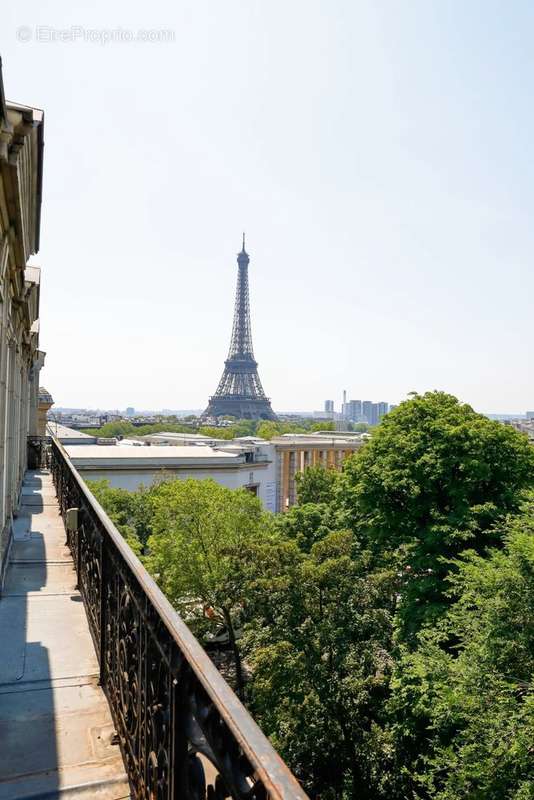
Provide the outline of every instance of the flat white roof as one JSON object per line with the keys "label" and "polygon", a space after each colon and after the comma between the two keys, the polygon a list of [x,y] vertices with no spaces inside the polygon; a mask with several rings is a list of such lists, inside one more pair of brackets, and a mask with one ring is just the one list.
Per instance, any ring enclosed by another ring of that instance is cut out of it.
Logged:
{"label": "flat white roof", "polygon": [[165,447],[137,447],[116,445],[67,445],[65,448],[75,467],[108,468],[106,467],[127,468],[140,467],[145,469],[170,467],[193,466],[199,467],[204,465],[208,468],[216,466],[233,466],[241,463],[240,453],[228,452],[221,452],[206,445],[178,446],[172,445]]}
{"label": "flat white roof", "polygon": [[320,448],[325,448],[332,444],[339,445],[353,446],[362,444],[362,440],[361,435],[343,436],[339,436],[334,431],[331,435],[319,436],[312,434],[284,434],[275,437],[270,441],[276,445],[296,444],[301,445],[314,445]]}
{"label": "flat white roof", "polygon": [[143,439],[147,439],[147,440],[156,438],[161,439],[166,439],[189,440],[203,442],[208,442],[216,440],[216,437],[205,436],[205,435],[195,433],[177,432],[159,432],[157,433],[147,434],[138,438]]}
{"label": "flat white roof", "polygon": [[[48,420],[47,427],[50,434],[61,440],[65,440],[72,439],[96,441],[96,437],[83,432],[58,423],[52,420]],[[88,445],[84,445],[85,449]]]}

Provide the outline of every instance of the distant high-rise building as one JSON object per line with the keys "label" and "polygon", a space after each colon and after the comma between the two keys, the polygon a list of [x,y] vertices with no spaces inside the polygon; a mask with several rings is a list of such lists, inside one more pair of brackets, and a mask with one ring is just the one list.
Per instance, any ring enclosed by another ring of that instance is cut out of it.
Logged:
{"label": "distant high-rise building", "polygon": [[389,407],[387,402],[379,402],[375,405],[377,405],[377,414],[378,420],[379,422],[381,418],[388,413]]}
{"label": "distant high-rise building", "polygon": [[526,418],[529,420],[534,420],[534,411],[527,411],[526,414]]}
{"label": "distant high-rise building", "polygon": [[133,417],[135,414],[135,408],[133,407],[127,407],[126,410],[126,416],[129,417]]}
{"label": "distant high-rise building", "polygon": [[334,401],[332,400],[325,400],[324,405],[324,409],[326,413],[334,413]]}
{"label": "distant high-rise building", "polygon": [[372,424],[371,419],[372,421],[372,408],[373,404],[371,400],[362,401],[362,415],[366,423]]}
{"label": "distant high-rise building", "polygon": [[372,403],[371,406],[369,423],[372,425],[377,425],[379,421],[378,410],[378,403]]}
{"label": "distant high-rise building", "polygon": [[348,404],[348,412],[347,417],[350,421],[355,422],[360,421],[362,414],[362,400],[350,400]]}
{"label": "distant high-rise building", "polygon": [[352,400],[343,403],[343,413],[342,418],[348,421],[354,422],[358,422],[362,421],[372,425],[376,425],[384,415],[388,413],[390,407],[387,402],[379,402],[375,403],[369,400]]}

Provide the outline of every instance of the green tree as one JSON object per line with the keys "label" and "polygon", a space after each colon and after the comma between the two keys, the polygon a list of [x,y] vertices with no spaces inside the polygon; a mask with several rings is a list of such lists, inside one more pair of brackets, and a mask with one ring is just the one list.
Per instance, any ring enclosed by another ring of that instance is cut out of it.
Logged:
{"label": "green tree", "polygon": [[324,422],[315,422],[311,424],[311,430],[315,432],[324,431],[335,431],[335,423],[332,421],[326,421]]}
{"label": "green tree", "polygon": [[307,503],[302,505],[295,505],[286,512],[277,516],[274,521],[277,528],[286,540],[293,540],[301,551],[308,553],[314,544],[322,540],[329,534],[338,529],[337,516],[330,506],[326,503]]}
{"label": "green tree", "polygon": [[224,428],[220,428],[209,426],[201,426],[198,432],[202,435],[212,438],[217,439],[229,440],[234,438],[234,429],[231,427]]}
{"label": "green tree", "polygon": [[195,429],[190,425],[166,421],[137,426],[127,421],[119,421],[107,423],[100,428],[93,428],[83,429],[83,432],[93,436],[109,438],[117,437],[142,436],[162,432],[169,432],[184,433],[191,432]]}
{"label": "green tree", "polygon": [[241,419],[236,422],[233,429],[235,438],[236,437],[252,436],[256,435],[256,431],[258,424],[258,420],[251,420]]}
{"label": "green tree", "polygon": [[256,435],[261,438],[268,440],[271,440],[275,436],[280,435],[281,431],[281,425],[273,421],[267,420],[259,423],[256,431]]}
{"label": "green tree", "polygon": [[508,526],[504,550],[494,549],[488,558],[468,552],[457,564],[458,572],[451,576],[452,594],[455,602],[436,629],[425,629],[419,634],[417,651],[406,651],[395,670],[391,708],[397,718],[396,729],[414,794],[439,800],[503,800],[532,800],[534,796],[534,516],[531,509],[528,514],[515,518]]}
{"label": "green tree", "polygon": [[337,503],[357,537],[382,560],[396,559],[404,572],[399,618],[401,638],[412,639],[423,623],[431,623],[440,617],[447,605],[445,593],[450,561],[469,548],[481,553],[488,547],[500,543],[501,535],[495,524],[505,514],[518,508],[525,487],[532,485],[534,474],[534,452],[526,438],[511,428],[486,418],[451,396],[440,392],[431,392],[406,401],[384,417],[368,444],[346,461],[339,483]]}
{"label": "green tree", "polygon": [[391,798],[390,763],[393,752],[383,713],[391,666],[390,648],[395,574],[368,574],[365,558],[354,558],[352,535],[346,532],[331,534],[313,546],[308,556],[285,543],[257,560],[247,591],[249,613],[254,621],[247,626],[246,652],[252,673],[250,698],[252,711],[263,729],[296,773],[312,798]]}
{"label": "green tree", "polygon": [[259,500],[245,490],[230,490],[211,480],[167,481],[159,485],[152,499],[152,534],[149,540],[150,554],[146,560],[148,568],[155,576],[164,593],[197,633],[206,629],[206,608],[215,624],[223,624],[227,631],[235,662],[237,691],[242,697],[244,693],[244,680],[242,663],[236,632],[242,623],[246,594],[244,583],[249,566],[248,549],[255,543],[262,542],[273,535],[270,518],[262,509]]}
{"label": "green tree", "polygon": [[146,489],[142,487],[135,492],[131,492],[118,488],[111,488],[108,480],[87,481],[88,487],[134,551],[139,555],[143,553],[151,532],[152,509],[151,499],[155,489]]}
{"label": "green tree", "polygon": [[297,495],[299,504],[314,503],[327,503],[332,501],[339,474],[334,468],[326,468],[321,465],[308,466],[303,472],[296,473]]}
{"label": "green tree", "polygon": [[90,428],[84,429],[81,431],[93,436],[109,438],[121,436],[123,437],[135,433],[135,428],[131,422],[121,421],[107,423],[100,428]]}

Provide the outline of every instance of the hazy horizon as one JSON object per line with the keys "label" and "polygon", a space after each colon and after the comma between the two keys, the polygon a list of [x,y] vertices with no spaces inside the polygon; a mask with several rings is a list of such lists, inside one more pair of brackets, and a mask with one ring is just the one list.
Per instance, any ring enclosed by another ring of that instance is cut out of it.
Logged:
{"label": "hazy horizon", "polygon": [[[177,414],[182,415],[184,414],[201,412],[205,409],[200,407],[194,408],[182,408],[170,409],[166,407],[158,408],[138,408],[134,407],[135,415],[152,414],[163,414],[164,411],[166,416]],[[53,418],[54,410],[61,412],[66,410],[71,411],[81,409],[88,411],[112,412],[116,411],[122,413],[129,407],[111,406],[104,407],[100,405],[92,406],[72,406],[56,405],[55,402],[48,414]],[[474,409],[475,411],[489,417],[509,418],[522,418],[526,417],[526,411],[516,412],[494,412],[482,409]],[[322,409],[275,409],[276,413],[283,416],[292,414],[309,416]],[[340,413],[341,409],[336,407],[336,413]]]}
{"label": "hazy horizon", "polygon": [[[358,398],[397,403],[411,392],[442,389],[491,414],[534,407],[534,376],[528,366],[532,323],[534,216],[533,112],[526,100],[534,84],[534,6],[521,0],[505,8],[498,2],[447,3],[364,1],[225,2],[82,3],[21,1],[3,10],[2,51],[6,98],[45,109],[45,156],[41,251],[32,261],[42,267],[41,346],[48,354],[41,380],[61,407],[205,408],[219,381],[230,340],[238,252],[245,229],[250,262],[252,330],[260,377],[275,410],[321,409],[325,399]],[[102,41],[119,29],[135,37],[140,30],[172,31],[172,41]]]}

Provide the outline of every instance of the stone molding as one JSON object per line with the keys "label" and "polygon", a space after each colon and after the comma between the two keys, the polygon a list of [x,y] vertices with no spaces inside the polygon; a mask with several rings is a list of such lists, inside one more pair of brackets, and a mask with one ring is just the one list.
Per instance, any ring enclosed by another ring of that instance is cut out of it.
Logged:
{"label": "stone molding", "polygon": [[0,63],[0,591],[11,539],[12,521],[18,510],[21,487],[27,459],[27,436],[37,434],[37,418],[39,371],[44,361],[44,355],[39,349],[40,269],[26,262],[39,248],[40,216],[41,207],[44,115],[42,111],[25,106],[5,102]]}

